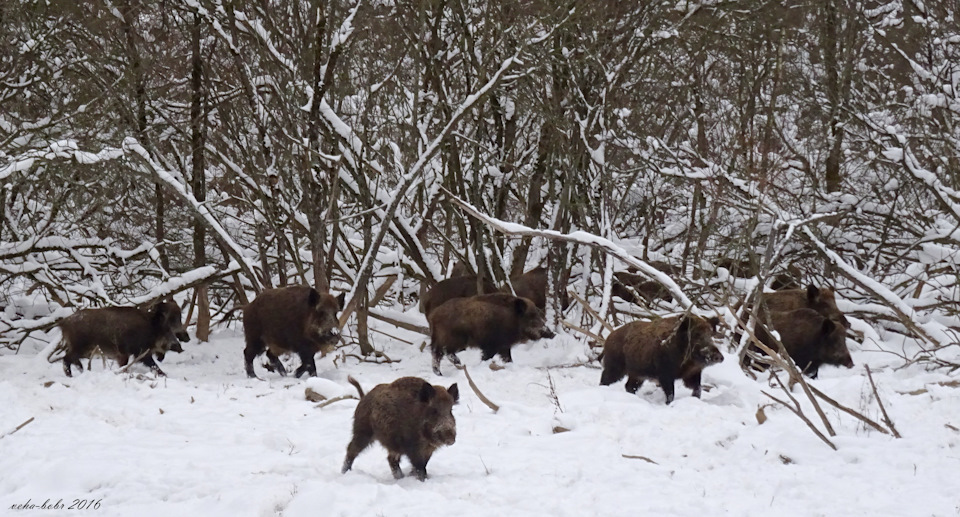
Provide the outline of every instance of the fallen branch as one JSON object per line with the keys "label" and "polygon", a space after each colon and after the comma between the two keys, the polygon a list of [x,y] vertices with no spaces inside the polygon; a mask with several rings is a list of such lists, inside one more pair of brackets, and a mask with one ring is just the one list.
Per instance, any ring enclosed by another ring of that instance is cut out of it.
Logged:
{"label": "fallen branch", "polygon": [[0,435],[0,439],[13,434],[21,429],[33,421],[34,421],[35,417],[31,417],[11,431],[2,435]]}
{"label": "fallen branch", "polygon": [[565,320],[561,320],[560,323],[565,327],[571,330],[577,331],[591,339],[600,344],[598,345],[590,345],[593,347],[602,347],[605,340],[601,337],[591,332]]}
{"label": "fallen branch", "polygon": [[624,458],[631,459],[637,459],[642,460],[655,465],[659,465],[660,464],[647,457],[643,456],[622,454],[621,456]]}
{"label": "fallen branch", "polygon": [[876,399],[880,408],[884,423],[887,425],[895,438],[901,438],[901,436],[896,429],[892,421],[889,417],[882,403],[876,386],[873,379],[869,366],[865,364],[865,368]]}
{"label": "fallen branch", "polygon": [[353,399],[354,400],[360,400],[356,396],[352,395],[342,395],[337,397],[331,398],[320,403],[315,405],[314,408],[318,408],[317,409],[325,407],[336,402]]}
{"label": "fallen branch", "polygon": [[485,396],[480,391],[470,376],[465,365],[460,365],[456,367],[463,371],[470,387],[482,402],[488,407],[495,413],[499,411],[499,406],[491,401]]}

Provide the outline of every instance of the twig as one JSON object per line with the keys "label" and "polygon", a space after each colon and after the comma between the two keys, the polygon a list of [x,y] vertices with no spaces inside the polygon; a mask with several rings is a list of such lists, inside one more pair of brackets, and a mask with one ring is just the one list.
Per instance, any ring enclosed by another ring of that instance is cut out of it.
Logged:
{"label": "twig", "polygon": [[561,320],[560,323],[569,329],[579,332],[599,343],[599,346],[595,345],[591,345],[594,347],[601,347],[605,341],[603,338],[576,325],[565,320]]}
{"label": "twig", "polygon": [[470,376],[465,365],[460,365],[456,367],[463,371],[465,375],[469,385],[471,388],[481,401],[495,413],[499,411],[499,406],[491,401],[485,396],[480,391]]}
{"label": "twig", "polygon": [[368,329],[393,339],[409,345],[413,345],[414,343],[398,337],[389,333],[383,331],[376,328],[371,327]]}
{"label": "twig", "polygon": [[860,420],[880,432],[887,434],[891,434],[876,422],[862,414],[848,407],[842,405],[813,386],[809,386],[813,393],[834,407]]}
{"label": "twig", "polygon": [[356,396],[352,395],[342,395],[337,397],[331,398],[315,405],[314,408],[322,408],[339,401],[348,400],[352,399],[355,400],[360,400]]}
{"label": "twig", "polygon": [[[834,450],[836,451],[837,447],[824,435],[814,425],[799,409],[796,409],[787,403],[762,390],[761,392],[773,400],[787,408],[805,422],[810,429],[823,441]],[[789,396],[789,392],[785,390],[785,391]]]}
{"label": "twig", "polygon": [[584,308],[590,314],[608,330],[608,331],[613,332],[614,328],[602,318],[600,316],[586,301],[581,298],[572,290],[568,289],[568,293],[581,304]]}
{"label": "twig", "polygon": [[0,435],[0,439],[13,434],[21,429],[33,421],[34,421],[35,417],[31,417],[11,431],[2,435]]}
{"label": "twig", "polygon": [[880,408],[883,418],[884,423],[887,425],[895,438],[901,438],[901,436],[896,429],[892,421],[889,417],[880,398],[878,391],[873,379],[869,366],[865,364],[865,368],[876,399]]}
{"label": "twig", "polygon": [[642,460],[655,465],[659,465],[660,464],[647,457],[643,456],[622,454],[621,456],[624,458],[631,459],[637,459]]}

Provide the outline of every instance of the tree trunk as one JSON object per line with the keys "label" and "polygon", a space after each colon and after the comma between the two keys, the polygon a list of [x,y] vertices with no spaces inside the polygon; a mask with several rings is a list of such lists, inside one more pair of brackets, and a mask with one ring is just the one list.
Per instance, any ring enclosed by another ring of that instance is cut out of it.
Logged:
{"label": "tree trunk", "polygon": [[[192,61],[191,84],[192,88],[191,111],[192,174],[191,185],[194,197],[201,203],[206,200],[205,164],[205,155],[204,151],[206,136],[205,132],[206,126],[205,100],[203,86],[203,67],[201,51],[202,26],[199,14],[194,13],[192,32]],[[202,342],[208,341],[210,333],[210,315],[207,285],[203,284],[197,287],[198,311],[196,338]],[[197,216],[193,224],[194,267],[198,268],[206,265],[205,226]]]}

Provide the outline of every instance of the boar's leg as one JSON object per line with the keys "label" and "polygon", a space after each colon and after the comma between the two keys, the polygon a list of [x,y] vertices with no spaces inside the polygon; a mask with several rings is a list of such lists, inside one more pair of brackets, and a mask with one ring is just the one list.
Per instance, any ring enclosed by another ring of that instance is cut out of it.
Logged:
{"label": "boar's leg", "polygon": [[309,373],[309,376],[316,377],[317,373],[314,355],[312,352],[300,352],[299,356],[301,360],[301,364],[295,372],[295,377],[300,378],[305,373]]}
{"label": "boar's leg", "polygon": [[159,367],[154,360],[151,354],[148,354],[140,361],[145,365],[149,367],[156,375],[161,377],[165,377],[166,375]]}
{"label": "boar's leg", "polygon": [[72,377],[71,365],[76,365],[76,366],[81,374],[83,372],[83,368],[82,363],[78,357],[74,355],[69,354],[64,356],[63,361],[63,366],[65,374],[69,377]]}
{"label": "boar's leg", "polygon": [[659,380],[660,385],[666,396],[666,404],[670,404],[674,399],[675,392],[674,387],[674,381],[675,379],[667,377],[660,377]]}
{"label": "boar's leg", "polygon": [[287,376],[287,372],[285,368],[280,360],[278,356],[269,350],[266,351],[266,356],[270,362],[270,364],[274,370],[284,377]]}
{"label": "boar's leg", "polygon": [[817,379],[818,377],[819,364],[814,362],[810,362],[803,370],[811,379]]}
{"label": "boar's leg", "polygon": [[512,362],[512,356],[510,347],[506,347],[499,351],[498,354],[504,363],[508,363]]}
{"label": "boar's leg", "polygon": [[413,472],[419,481],[425,481],[427,477],[426,465],[430,458],[430,455],[424,456],[418,451],[407,454],[409,457],[413,466]]}
{"label": "boar's leg", "polygon": [[400,467],[400,463],[401,455],[393,452],[389,452],[387,458],[391,471],[395,479],[400,479],[404,477],[404,475]]}
{"label": "boar's leg", "polygon": [[683,379],[684,385],[692,390],[692,396],[697,398],[701,398],[701,372],[696,372]]}
{"label": "boar's leg", "polygon": [[632,394],[636,393],[643,383],[644,379],[640,377],[633,376],[629,376],[625,385],[626,391]]}
{"label": "boar's leg", "polygon": [[355,421],[353,432],[353,437],[347,448],[347,453],[342,468],[341,472],[345,473],[350,470],[355,459],[360,453],[370,445],[373,437],[373,429],[368,425],[360,425]]}
{"label": "boar's leg", "polygon": [[248,340],[244,351],[245,367],[246,373],[249,378],[257,378],[253,369],[253,362],[258,355],[264,351],[265,347],[265,343],[261,340],[257,339],[258,340]]}

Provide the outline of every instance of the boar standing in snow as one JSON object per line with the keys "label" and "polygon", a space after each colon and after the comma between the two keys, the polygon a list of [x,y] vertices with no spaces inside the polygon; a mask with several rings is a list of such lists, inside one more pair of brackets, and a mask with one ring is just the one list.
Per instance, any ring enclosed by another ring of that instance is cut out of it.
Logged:
{"label": "boar standing in snow", "polygon": [[610,334],[604,345],[601,385],[609,385],[627,376],[626,390],[634,394],[646,378],[658,381],[666,396],[666,404],[674,400],[674,381],[679,378],[683,380],[685,386],[693,390],[693,396],[699,398],[701,393],[701,373],[703,368],[723,361],[723,355],[713,343],[712,337],[716,326],[720,321],[716,318],[707,319],[694,315],[686,315],[659,319],[650,322],[638,321],[626,324]]}
{"label": "boar standing in snow", "polygon": [[245,365],[247,376],[254,379],[253,360],[264,351],[274,369],[285,377],[287,372],[277,356],[283,353],[297,353],[302,363],[295,373],[298,378],[305,373],[316,377],[315,354],[319,352],[325,355],[333,350],[339,339],[339,322],[336,314],[343,308],[345,294],[335,297],[327,293],[321,293],[309,286],[290,286],[263,291],[243,309],[243,323],[246,346],[244,352]]}
{"label": "boar standing in snow", "polygon": [[188,341],[189,337],[182,324],[180,307],[173,301],[161,301],[144,310],[134,307],[110,307],[91,309],[83,309],[59,322],[66,351],[63,361],[64,372],[68,377],[72,375],[71,366],[76,366],[81,373],[83,369],[80,359],[89,357],[98,347],[104,356],[113,358],[121,367],[127,364],[132,355],[160,376],[165,375],[154,360],[153,353],[161,360],[167,351],[183,352],[178,341]]}
{"label": "boar standing in snow", "polygon": [[[770,318],[773,329],[777,331],[786,351],[800,370],[815,379],[822,364],[828,364],[852,368],[854,365],[845,341],[845,330],[834,320],[826,317],[812,309],[802,308],[785,312],[771,312]],[[757,325],[756,337],[763,343],[774,350],[777,350],[772,337],[763,325]],[[750,357],[744,354],[743,364],[748,367],[751,362]],[[756,353],[762,353],[759,349]]]}
{"label": "boar standing in snow", "polygon": [[416,377],[403,377],[389,384],[380,384],[365,395],[359,383],[351,377],[347,379],[359,391],[360,401],[355,409],[352,439],[348,446],[342,469],[343,474],[350,470],[356,457],[375,440],[380,442],[388,451],[387,459],[393,476],[397,479],[404,477],[400,467],[401,456],[406,455],[413,465],[413,471],[421,482],[427,478],[426,466],[435,450],[441,447],[454,444],[456,437],[456,422],[452,412],[452,406],[458,402],[459,396],[457,384],[452,384],[448,389]]}
{"label": "boar standing in snow", "polygon": [[528,299],[502,293],[491,294],[450,300],[435,309],[428,319],[430,324],[434,374],[441,375],[439,365],[444,354],[456,365],[461,364],[455,354],[469,347],[481,348],[483,361],[490,359],[498,354],[504,362],[512,362],[511,346],[529,339],[551,338],[555,335],[547,328],[543,313]]}

